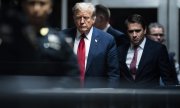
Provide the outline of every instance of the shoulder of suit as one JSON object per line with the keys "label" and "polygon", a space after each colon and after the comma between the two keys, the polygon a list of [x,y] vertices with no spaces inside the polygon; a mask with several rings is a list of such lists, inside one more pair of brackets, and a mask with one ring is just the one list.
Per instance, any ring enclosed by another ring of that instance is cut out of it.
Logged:
{"label": "shoulder of suit", "polygon": [[152,40],[148,38],[146,38],[146,41],[149,45],[154,46],[157,48],[162,48],[162,47],[166,48],[166,46],[165,45],[158,42]]}
{"label": "shoulder of suit", "polygon": [[107,38],[112,38],[114,37],[110,34],[101,30],[94,27],[93,31],[94,29],[93,33],[94,32],[100,36],[100,37]]}
{"label": "shoulder of suit", "polygon": [[146,41],[151,44],[156,45],[160,45],[161,47],[162,44],[158,42],[152,40],[148,38],[146,38]]}
{"label": "shoulder of suit", "polygon": [[109,27],[107,31],[109,33],[116,36],[124,36],[126,35],[122,32],[112,27]]}

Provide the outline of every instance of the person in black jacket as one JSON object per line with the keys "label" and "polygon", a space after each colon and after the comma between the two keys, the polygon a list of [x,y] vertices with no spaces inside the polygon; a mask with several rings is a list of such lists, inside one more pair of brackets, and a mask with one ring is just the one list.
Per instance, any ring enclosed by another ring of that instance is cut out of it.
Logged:
{"label": "person in black jacket", "polygon": [[[75,77],[79,77],[79,69],[76,57],[73,51],[70,46],[66,43],[65,39],[59,34],[59,30],[50,27],[47,20],[52,11],[53,0],[24,0],[20,2],[24,13],[19,15],[19,12],[12,10],[6,11],[4,18],[1,18],[0,30],[2,42],[0,46],[1,54],[1,64],[2,68],[0,69],[2,75],[32,75],[52,76]],[[7,26],[6,30],[2,29]],[[9,32],[7,28],[10,28]]]}
{"label": "person in black jacket", "polygon": [[98,5],[95,5],[96,11],[96,18],[94,26],[98,28],[99,29],[103,30],[103,31],[108,33],[112,35],[114,38],[116,42],[117,47],[118,46],[121,45],[126,42],[128,42],[128,40],[127,36],[124,36],[126,35],[122,32],[114,28],[110,25],[110,19],[111,15],[110,10],[106,7],[100,4],[96,4]]}
{"label": "person in black jacket", "polygon": [[135,14],[133,14],[128,17],[125,21],[125,25],[127,30],[127,33],[130,39],[130,43],[128,43],[118,47],[119,60],[120,64],[120,81],[122,86],[129,87],[145,87],[149,88],[158,87],[159,85],[159,81],[160,77],[161,77],[164,84],[168,86],[169,85],[174,85],[178,84],[177,77],[174,76],[175,72],[171,66],[170,67],[170,63],[166,46],[162,44],[153,41],[147,38],[146,37],[146,23],[144,19],[141,15]]}
{"label": "person in black jacket", "polygon": [[[154,22],[149,24],[147,33],[147,37],[153,40],[162,44],[164,43],[165,39],[165,30],[163,26],[164,25],[159,24],[161,23]],[[175,64],[177,63],[178,64],[174,58],[175,54],[174,52],[169,52],[169,58],[171,65],[172,66],[174,71],[176,71],[176,67]],[[176,72],[175,76],[177,77],[178,72]],[[162,81],[161,80],[160,84],[163,85]]]}

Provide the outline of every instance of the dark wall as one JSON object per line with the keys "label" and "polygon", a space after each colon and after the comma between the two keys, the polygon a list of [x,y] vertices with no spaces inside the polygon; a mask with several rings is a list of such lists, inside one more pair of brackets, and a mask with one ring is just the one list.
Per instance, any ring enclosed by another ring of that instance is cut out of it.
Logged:
{"label": "dark wall", "polygon": [[126,31],[124,27],[124,22],[126,18],[130,15],[135,13],[138,14],[142,15],[145,19],[147,22],[148,25],[151,22],[156,22],[157,20],[157,9],[143,9],[135,8],[137,9],[132,8],[134,9],[128,8],[110,8],[111,14],[111,23],[113,27],[124,32],[126,32]]}
{"label": "dark wall", "polygon": [[70,27],[74,26],[74,23],[72,19],[73,19],[72,8],[75,4],[75,3],[80,2],[82,2],[82,0],[75,0],[77,1],[73,0],[68,0],[68,27]]}
{"label": "dark wall", "polygon": [[[127,17],[128,16],[133,13],[142,14],[140,15],[144,16],[148,24],[151,22],[153,22],[157,21],[157,9],[153,8],[149,9],[129,8],[110,8],[111,14],[111,23],[113,27],[124,32],[125,32],[124,25],[124,21]],[[50,24],[54,27],[56,27],[60,28],[61,26],[61,0],[54,0],[54,10],[50,17],[50,21],[49,19]],[[68,2],[68,11],[67,9],[68,14],[68,18],[67,23],[68,27],[70,27],[74,26],[73,18],[72,13],[72,7],[73,7],[75,3],[84,1],[82,0],[67,0]],[[18,4],[17,0],[1,0],[2,2],[2,6],[0,7],[13,7],[20,8],[16,5]]]}

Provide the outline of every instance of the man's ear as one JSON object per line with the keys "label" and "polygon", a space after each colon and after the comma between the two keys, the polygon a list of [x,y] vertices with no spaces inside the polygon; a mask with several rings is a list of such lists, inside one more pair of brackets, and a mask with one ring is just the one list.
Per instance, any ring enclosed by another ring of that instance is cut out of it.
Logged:
{"label": "man's ear", "polygon": [[93,18],[93,24],[94,24],[96,20],[96,16],[93,16],[92,20]]}

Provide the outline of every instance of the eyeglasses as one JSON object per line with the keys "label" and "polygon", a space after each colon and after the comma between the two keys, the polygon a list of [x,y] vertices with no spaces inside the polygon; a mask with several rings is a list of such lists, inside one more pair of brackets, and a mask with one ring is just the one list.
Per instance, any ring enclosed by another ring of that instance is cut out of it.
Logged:
{"label": "eyeglasses", "polygon": [[133,30],[128,30],[128,33],[132,33],[135,32],[137,33],[141,32],[142,29],[137,29]]}
{"label": "eyeglasses", "polygon": [[156,34],[151,34],[149,35],[156,36],[162,36],[160,37],[164,36],[164,34],[158,33]]}

